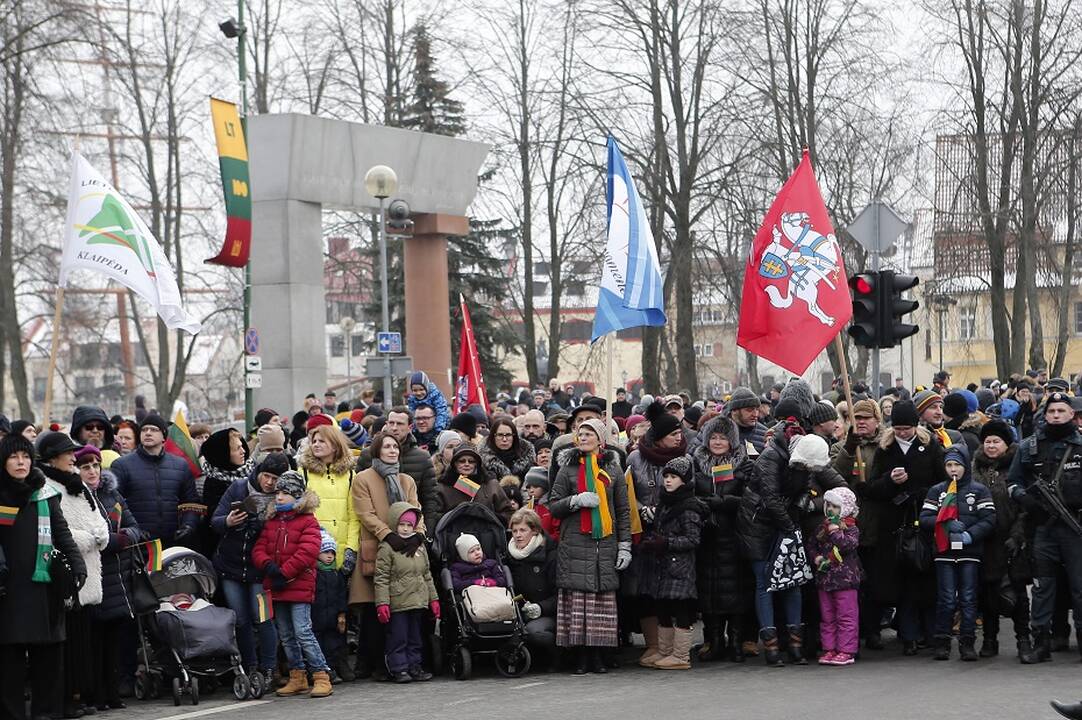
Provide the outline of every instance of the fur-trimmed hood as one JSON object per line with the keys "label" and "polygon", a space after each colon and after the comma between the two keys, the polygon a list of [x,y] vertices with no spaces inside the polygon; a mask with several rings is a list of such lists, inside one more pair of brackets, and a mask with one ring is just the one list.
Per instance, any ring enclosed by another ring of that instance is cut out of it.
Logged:
{"label": "fur-trimmed hood", "polygon": [[747,456],[746,448],[740,440],[738,426],[729,417],[718,415],[705,423],[699,433],[700,443],[691,454],[696,465],[700,468],[704,468],[703,472],[709,472],[709,467],[714,464],[708,446],[710,436],[716,433],[724,434],[729,441],[730,447],[729,456],[734,467],[739,466]]}
{"label": "fur-trimmed hood", "polygon": [[[578,464],[583,455],[579,449],[574,447],[562,449],[558,454],[557,461],[559,467],[565,467]],[[599,453],[598,459],[599,465],[603,470],[606,465],[612,463],[619,464],[619,455],[613,450],[606,448]]]}
{"label": "fur-trimmed hood", "polygon": [[1012,463],[1018,447],[1017,443],[1012,443],[1007,449],[1002,457],[995,459],[988,458],[984,452],[983,447],[979,446],[975,452],[972,461],[974,472],[982,472],[988,469],[992,468],[1000,470],[1004,470],[1010,467]]}
{"label": "fur-trimmed hood", "polygon": [[348,454],[334,463],[329,467],[312,455],[310,445],[306,443],[303,448],[297,456],[297,463],[298,467],[303,468],[310,473],[322,475],[327,473],[328,471],[332,474],[339,475],[345,474],[354,468],[355,463],[355,459],[352,453]]}
{"label": "fur-trimmed hood", "polygon": [[[312,514],[320,504],[320,498],[316,493],[310,490],[306,490],[295,504],[292,512],[299,514]],[[267,506],[265,513],[267,519],[275,518],[276,512],[274,502],[270,502]]]}
{"label": "fur-trimmed hood", "polygon": [[[886,450],[893,444],[895,439],[894,428],[891,427],[880,433],[879,447]],[[924,446],[931,442],[931,434],[924,426],[917,426],[914,439]]]}

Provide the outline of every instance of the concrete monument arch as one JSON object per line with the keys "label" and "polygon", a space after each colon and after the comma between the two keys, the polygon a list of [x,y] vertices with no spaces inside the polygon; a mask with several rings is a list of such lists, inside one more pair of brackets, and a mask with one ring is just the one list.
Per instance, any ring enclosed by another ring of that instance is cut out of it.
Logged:
{"label": "concrete monument arch", "polygon": [[248,121],[252,187],[251,325],[259,331],[264,384],[253,392],[255,405],[292,413],[307,392],[321,393],[326,384],[324,267],[321,229],[323,208],[368,211],[378,209],[377,200],[366,193],[363,180],[368,169],[380,163],[392,167],[398,176],[399,188],[393,197],[410,203],[415,230],[405,246],[406,351],[445,393],[449,392],[450,347],[446,236],[468,233],[466,210],[476,194],[478,171],[490,148],[487,144],[423,133],[296,114],[253,116]]}

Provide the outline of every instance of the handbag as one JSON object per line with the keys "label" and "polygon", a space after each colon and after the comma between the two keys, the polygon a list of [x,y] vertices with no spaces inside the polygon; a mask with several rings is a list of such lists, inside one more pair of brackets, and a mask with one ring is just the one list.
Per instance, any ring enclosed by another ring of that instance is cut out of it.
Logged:
{"label": "handbag", "polygon": [[50,583],[50,589],[56,602],[63,603],[69,610],[77,604],[78,598],[78,591],[70,563],[62,553],[54,549],[51,554],[49,567]]}
{"label": "handbag", "polygon": [[470,618],[477,622],[496,622],[514,620],[515,610],[512,596],[507,588],[472,585],[463,590],[463,601]]}
{"label": "handbag", "polygon": [[780,533],[768,561],[769,577],[767,592],[778,592],[801,586],[813,580],[813,574],[807,559],[800,531],[795,529]]}
{"label": "handbag", "polygon": [[142,615],[157,610],[160,603],[146,568],[146,561],[139,545],[129,549],[130,557],[130,568],[127,574],[127,588],[132,610],[135,615]]}
{"label": "handbag", "polygon": [[904,523],[896,532],[896,552],[898,560],[902,566],[918,573],[925,573],[931,570],[933,561],[931,548],[924,534],[917,523],[913,521]]}
{"label": "handbag", "polygon": [[365,540],[361,540],[359,544],[360,546],[360,571],[363,577],[373,577],[375,574],[379,544],[377,541]]}

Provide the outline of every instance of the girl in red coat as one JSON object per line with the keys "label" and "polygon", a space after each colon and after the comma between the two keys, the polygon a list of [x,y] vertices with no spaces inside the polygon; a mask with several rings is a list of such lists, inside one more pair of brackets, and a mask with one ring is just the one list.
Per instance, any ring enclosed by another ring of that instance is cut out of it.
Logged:
{"label": "girl in red coat", "polygon": [[[275,621],[290,669],[289,683],[275,693],[281,697],[310,693],[310,697],[325,697],[332,693],[328,665],[321,651],[312,627],[311,606],[315,596],[317,561],[321,544],[320,526],[312,513],[319,504],[319,496],[306,490],[303,476],[295,471],[286,471],[277,480],[275,504],[268,506],[266,523],[252,553],[253,565],[264,572],[264,588],[270,591],[273,600]],[[313,686],[309,688],[306,669],[312,673]]]}

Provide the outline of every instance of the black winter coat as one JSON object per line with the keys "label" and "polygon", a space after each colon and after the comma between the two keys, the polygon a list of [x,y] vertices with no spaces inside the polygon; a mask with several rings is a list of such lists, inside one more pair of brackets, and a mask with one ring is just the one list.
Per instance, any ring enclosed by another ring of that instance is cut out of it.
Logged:
{"label": "black winter coat", "polygon": [[[4,585],[7,591],[0,599],[0,645],[57,643],[65,640],[65,614],[62,603],[50,590],[50,584],[32,581],[37,558],[38,538],[37,502],[31,500],[33,494],[45,486],[46,478],[39,468],[33,467],[25,483],[13,480],[0,467],[0,504],[9,512],[17,513],[11,525],[0,524],[0,548],[6,561],[7,573]],[[67,559],[74,574],[86,576],[85,565],[60,508],[61,496],[50,489],[47,501],[50,513],[52,545]]]}
{"label": "black winter coat", "polygon": [[[1012,444],[1003,456],[994,460],[987,457],[982,448],[978,448],[973,459],[973,479],[990,490],[996,513],[996,523],[994,531],[985,539],[982,563],[982,573],[986,582],[998,582],[1008,571],[1008,565],[1025,565],[1025,562],[1012,562],[1006,544],[1008,539],[1012,540],[1016,553],[1021,553],[1025,545],[1025,514],[1009,495],[1007,479],[1010,466],[1017,451],[1017,444]],[[1023,556],[1019,555],[1014,560],[1021,560]]]}
{"label": "black winter coat", "polygon": [[664,491],[654,528],[655,537],[665,542],[664,551],[657,554],[653,568],[655,575],[653,586],[655,599],[697,599],[696,553],[701,541],[703,523],[708,511],[704,503],[694,495],[693,485],[686,484],[671,493]]}
{"label": "black winter coat", "polygon": [[[274,502],[273,496],[264,495],[258,486],[257,473],[253,470],[248,478],[236,480],[221,497],[211,519],[210,526],[221,537],[213,558],[214,566],[222,577],[242,583],[254,583],[263,581],[263,573],[252,564],[251,551],[259,537],[265,523],[264,511],[267,505]],[[225,524],[233,502],[246,502],[250,508],[245,523],[231,528]]]}
{"label": "black winter coat", "polygon": [[99,620],[108,621],[124,618],[133,619],[135,614],[130,602],[130,580],[133,562],[134,545],[142,540],[142,532],[129,508],[125,499],[118,491],[115,476],[108,470],[104,470],[94,494],[105,515],[109,528],[109,543],[102,553],[102,577],[103,599],[98,609]]}
{"label": "black winter coat", "polygon": [[152,538],[161,538],[164,547],[172,547],[177,530],[181,527],[196,527],[203,511],[189,465],[180,458],[163,451],[158,455],[150,455],[140,446],[133,452],[115,461],[110,468],[116,477],[118,490],[127,500],[130,509],[141,529],[149,533]]}
{"label": "black winter coat", "polygon": [[556,584],[557,542],[542,535],[546,539],[531,554],[519,560],[509,553],[506,562],[511,572],[515,592],[523,596],[525,601],[538,604],[541,608],[542,617],[556,617],[556,607],[557,589]]}
{"label": "black winter coat", "polygon": [[949,482],[938,484],[929,489],[921,511],[920,524],[923,530],[933,536],[932,547],[936,562],[980,561],[983,555],[984,539],[994,531],[996,521],[994,504],[989,489],[972,479],[972,473],[968,472],[958,483],[956,496],[959,521],[965,525],[965,531],[971,535],[971,543],[958,549],[948,546],[946,550],[940,552],[934,540],[934,532],[937,518],[947,493]]}
{"label": "black winter coat", "polygon": [[348,580],[337,570],[327,570],[319,569],[316,573],[316,580],[315,599],[311,606],[312,630],[317,633],[337,631],[337,619],[340,614],[347,612]]}

